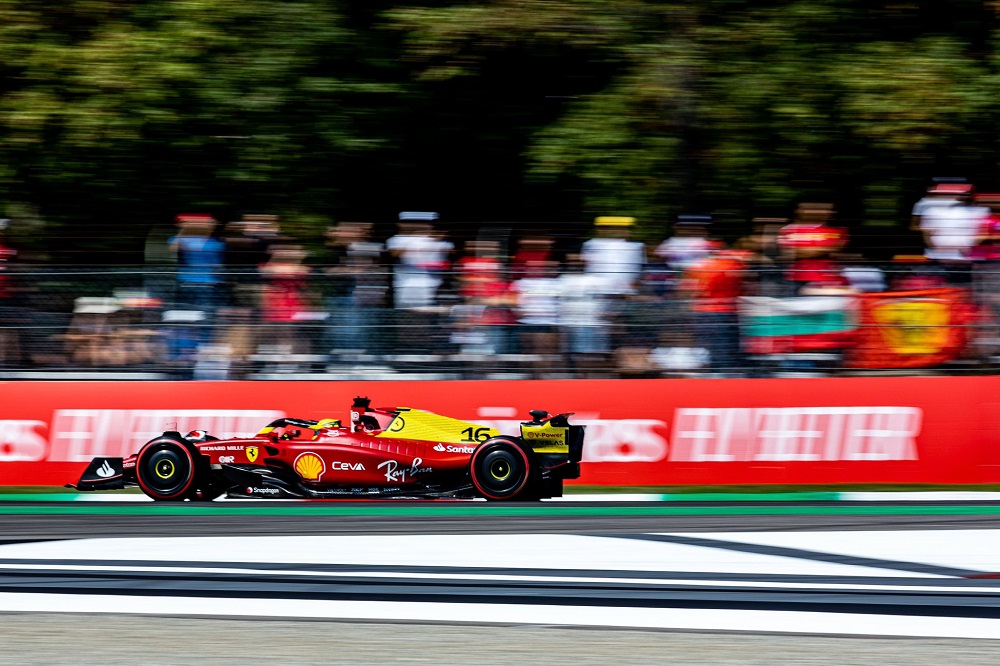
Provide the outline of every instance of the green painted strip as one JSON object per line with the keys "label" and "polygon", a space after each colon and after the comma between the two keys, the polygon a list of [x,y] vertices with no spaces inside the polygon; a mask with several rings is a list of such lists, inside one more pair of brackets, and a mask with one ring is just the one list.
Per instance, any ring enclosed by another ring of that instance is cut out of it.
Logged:
{"label": "green painted strip", "polygon": [[541,517],[594,516],[671,516],[694,515],[1000,515],[1000,506],[948,505],[919,506],[895,505],[846,506],[838,504],[805,506],[791,505],[678,506],[667,504],[640,506],[569,506],[557,504],[541,505],[447,504],[403,505],[389,503],[376,506],[326,503],[305,505],[256,506],[181,504],[108,504],[80,502],[70,504],[0,505],[0,515],[112,515],[145,516],[382,516],[410,517],[521,516]]}
{"label": "green painted strip", "polygon": [[0,502],[6,501],[23,502],[50,502],[57,501],[64,502],[85,500],[84,496],[72,493],[26,493],[22,494],[14,493],[8,493],[4,494],[0,493]]}
{"label": "green painted strip", "polygon": [[[802,501],[838,501],[843,493],[829,491],[789,492],[730,493],[726,492],[645,494],[645,501],[719,502]],[[96,501],[87,495],[74,493],[0,493],[0,502],[51,502]],[[597,495],[586,495],[581,501],[598,501],[602,497]],[[614,500],[615,494],[608,494],[605,499]],[[566,500],[574,500],[573,495],[567,495]]]}
{"label": "green painted strip", "polygon": [[[841,493],[829,491],[816,491],[812,492],[791,492],[729,493],[725,492],[709,493],[690,493],[646,494],[646,501],[719,502],[804,501],[836,501],[840,499]],[[73,493],[42,493],[22,494],[0,493],[0,502],[8,501],[15,502],[50,502],[95,501],[89,495]],[[588,495],[582,501],[593,501],[600,496]],[[606,499],[613,500],[615,496],[609,493]],[[566,498],[572,500],[572,494]]]}
{"label": "green painted strip", "polygon": [[720,493],[677,493],[661,495],[660,501],[669,501],[714,502],[746,502],[779,501],[786,502],[799,501],[803,502],[824,501],[837,501],[841,499],[841,493],[835,492],[799,492],[769,493],[765,492],[757,493]]}

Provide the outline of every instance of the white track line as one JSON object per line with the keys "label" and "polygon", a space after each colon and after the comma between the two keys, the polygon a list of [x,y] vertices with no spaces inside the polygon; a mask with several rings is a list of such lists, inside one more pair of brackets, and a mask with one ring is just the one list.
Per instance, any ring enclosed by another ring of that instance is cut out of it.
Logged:
{"label": "white track line", "polygon": [[[427,566],[533,569],[543,566],[591,570],[672,572],[807,575],[836,575],[858,577],[951,578],[894,569],[784,556],[777,554],[743,552],[705,546],[568,534],[462,534],[458,535],[376,535],[208,537],[131,537],[39,542],[0,545],[0,558],[21,558],[45,560],[91,560],[97,565],[108,560],[157,561],[167,557],[178,562],[212,564],[216,562],[310,564],[347,564],[361,566],[406,566],[416,564]],[[866,555],[864,533],[838,533],[844,542],[853,542],[857,555]]]}
{"label": "white track line", "polygon": [[706,630],[882,636],[1000,639],[1000,620],[989,619],[772,611],[747,611],[716,609],[675,609],[522,605],[262,599],[231,600],[214,598],[144,597],[0,593],[0,612],[121,613],[157,615],[339,619],[362,621],[396,621],[531,625],[619,627],[681,630]]}
{"label": "white track line", "polygon": [[612,585],[629,584],[650,586],[742,588],[751,589],[795,589],[853,591],[859,590],[889,592],[936,592],[991,596],[997,594],[997,589],[919,585],[810,583],[774,581],[752,581],[696,579],[645,578],[482,574],[364,571],[315,571],[221,567],[174,567],[95,565],[0,564],[0,571],[11,570],[17,571],[104,572],[188,574],[320,577],[335,578],[368,578],[388,580],[455,580],[470,581],[608,584]]}

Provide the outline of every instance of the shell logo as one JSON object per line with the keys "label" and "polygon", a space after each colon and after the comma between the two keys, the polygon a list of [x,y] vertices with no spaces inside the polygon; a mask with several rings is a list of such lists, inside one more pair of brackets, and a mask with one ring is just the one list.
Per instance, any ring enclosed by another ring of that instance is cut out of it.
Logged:
{"label": "shell logo", "polygon": [[317,454],[313,452],[305,452],[296,457],[293,467],[296,472],[306,481],[319,481],[325,471],[325,465],[321,457]]}

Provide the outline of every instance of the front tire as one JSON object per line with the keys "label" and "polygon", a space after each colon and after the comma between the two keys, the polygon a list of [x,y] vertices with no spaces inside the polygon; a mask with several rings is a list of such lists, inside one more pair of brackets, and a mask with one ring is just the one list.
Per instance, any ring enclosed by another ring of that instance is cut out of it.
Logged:
{"label": "front tire", "polygon": [[488,500],[506,500],[529,499],[533,488],[534,465],[531,454],[517,439],[510,437],[499,437],[489,440],[475,450],[470,460],[470,474],[472,482],[477,492]]}
{"label": "front tire", "polygon": [[196,455],[185,441],[164,435],[149,442],[142,448],[136,458],[135,473],[138,485],[146,495],[157,501],[180,501],[186,498],[193,489],[197,474]]}

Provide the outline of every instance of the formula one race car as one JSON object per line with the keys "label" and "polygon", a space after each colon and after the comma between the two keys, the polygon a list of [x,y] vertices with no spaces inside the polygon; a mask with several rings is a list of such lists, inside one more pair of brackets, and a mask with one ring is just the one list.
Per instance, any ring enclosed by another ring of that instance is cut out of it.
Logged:
{"label": "formula one race car", "polygon": [[407,407],[371,409],[369,399],[358,397],[350,409],[350,426],[342,426],[338,419],[307,420],[283,418],[269,424],[253,437],[218,439],[199,429],[184,435],[170,430],[146,443],[137,454],[124,458],[94,458],[73,488],[82,491],[117,489],[137,485],[148,497],[161,501],[210,500],[223,495],[240,498],[369,498],[392,497],[427,498],[485,498],[489,500],[533,500],[561,496],[563,480],[579,478],[585,426],[570,425],[567,414],[552,416],[541,410],[531,410],[532,420],[521,423],[519,437],[501,435],[496,429]]}

